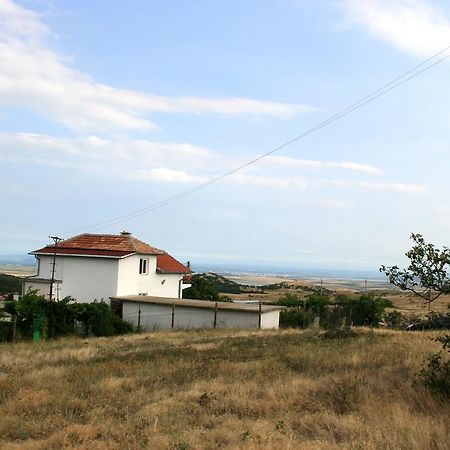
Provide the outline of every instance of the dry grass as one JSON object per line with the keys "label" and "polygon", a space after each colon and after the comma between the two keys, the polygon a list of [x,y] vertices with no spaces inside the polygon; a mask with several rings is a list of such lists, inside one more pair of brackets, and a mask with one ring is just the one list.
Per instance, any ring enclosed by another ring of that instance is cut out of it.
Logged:
{"label": "dry grass", "polygon": [[357,336],[344,339],[325,339],[311,331],[262,332],[212,330],[202,331],[145,334],[116,338],[72,339],[34,344],[0,345],[0,448],[8,449],[218,449],[404,449],[450,449],[450,404],[431,396],[418,382],[417,374],[425,358],[438,348],[427,333],[375,332],[357,329]]}

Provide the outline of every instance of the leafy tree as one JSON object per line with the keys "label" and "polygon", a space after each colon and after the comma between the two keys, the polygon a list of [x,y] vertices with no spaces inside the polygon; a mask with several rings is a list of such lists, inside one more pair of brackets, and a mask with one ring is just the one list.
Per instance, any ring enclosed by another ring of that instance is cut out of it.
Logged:
{"label": "leafy tree", "polygon": [[335,302],[338,303],[340,308],[344,310],[345,316],[350,319],[353,324],[357,326],[371,326],[378,327],[379,323],[382,321],[385,314],[385,308],[393,306],[392,302],[382,296],[378,295],[374,292],[361,293],[358,297],[351,297],[344,295],[338,295]]}
{"label": "leafy tree", "polygon": [[450,293],[450,280],[449,276],[450,262],[450,249],[444,246],[442,250],[437,248],[432,244],[426,243],[422,235],[412,233],[411,238],[414,242],[413,247],[405,254],[410,261],[409,266],[405,269],[401,269],[397,266],[391,266],[389,267],[382,265],[379,271],[385,273],[390,283],[405,291],[410,291],[424,300],[429,305],[443,294]]}
{"label": "leafy tree", "polygon": [[[390,282],[404,290],[411,291],[425,301],[429,305],[443,294],[450,293],[450,279],[449,275],[450,265],[450,249],[444,246],[441,251],[432,244],[426,243],[421,234],[412,234],[411,238],[415,244],[406,254],[410,261],[409,268],[402,270],[395,266],[389,267],[381,266],[380,271],[386,274]],[[450,396],[450,335],[447,334],[435,339],[442,343],[443,350],[448,352],[446,358],[442,356],[442,352],[437,353],[429,359],[427,367],[423,368],[420,374],[426,386],[431,389],[436,391],[445,396]],[[447,318],[445,314],[429,313],[428,321],[435,327],[440,327]]]}
{"label": "leafy tree", "polygon": [[192,276],[192,285],[187,289],[183,290],[183,298],[192,299],[219,301],[219,293],[213,281],[208,278],[202,274]]}

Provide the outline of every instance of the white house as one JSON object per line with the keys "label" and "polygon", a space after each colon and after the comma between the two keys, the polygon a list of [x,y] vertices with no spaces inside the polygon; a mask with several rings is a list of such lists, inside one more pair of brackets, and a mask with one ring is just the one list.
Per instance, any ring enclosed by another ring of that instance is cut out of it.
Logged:
{"label": "white house", "polygon": [[118,235],[94,234],[82,234],[63,241],[57,245],[53,244],[31,252],[38,259],[38,274],[24,280],[24,290],[32,289],[37,290],[39,294],[49,297],[54,262],[54,281],[52,298],[58,300],[70,296],[79,302],[91,302],[97,299],[109,302],[110,297],[132,295],[182,298],[182,290],[190,286],[190,269],[165,252],[140,241],[127,232],[123,232]]}

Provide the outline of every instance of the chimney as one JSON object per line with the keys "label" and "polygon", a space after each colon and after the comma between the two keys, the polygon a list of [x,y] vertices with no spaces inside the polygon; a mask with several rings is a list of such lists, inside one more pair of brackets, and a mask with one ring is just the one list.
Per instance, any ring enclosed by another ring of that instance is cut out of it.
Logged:
{"label": "chimney", "polygon": [[120,232],[120,235],[125,236],[130,236],[131,234],[132,233],[124,230]]}

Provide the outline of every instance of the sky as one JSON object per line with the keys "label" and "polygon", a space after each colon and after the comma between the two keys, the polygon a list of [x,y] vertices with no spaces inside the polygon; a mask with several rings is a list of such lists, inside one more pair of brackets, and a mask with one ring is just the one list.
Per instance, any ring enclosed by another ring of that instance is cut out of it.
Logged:
{"label": "sky", "polygon": [[346,117],[197,192],[132,219],[106,227],[94,226],[161,202],[213,179],[271,150],[321,122],[450,45],[450,5],[443,1],[405,0],[248,0],[244,1],[174,0],[167,2],[148,0],[0,0],[0,255],[23,254],[49,243],[49,234],[67,238],[83,232],[116,233],[125,230],[156,247],[164,248],[182,261],[338,268],[376,269],[382,264],[402,264],[412,231],[441,246],[448,245],[450,226],[450,126],[450,58]]}

